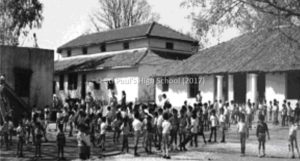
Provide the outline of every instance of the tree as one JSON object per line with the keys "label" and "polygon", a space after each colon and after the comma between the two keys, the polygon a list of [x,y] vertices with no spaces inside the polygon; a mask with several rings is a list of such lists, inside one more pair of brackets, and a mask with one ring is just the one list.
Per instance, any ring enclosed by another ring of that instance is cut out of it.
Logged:
{"label": "tree", "polygon": [[197,33],[201,40],[199,41],[204,41],[208,33],[217,28],[217,31],[227,27],[235,27],[243,31],[256,30],[261,28],[278,26],[285,25],[294,25],[299,26],[300,12],[300,0],[185,0],[181,5],[188,8],[200,8],[200,13],[193,13],[189,16],[193,21],[193,25]]}
{"label": "tree", "polygon": [[91,22],[93,26],[97,32],[101,31],[104,29],[114,29],[129,26],[140,24],[152,21],[159,19],[159,18],[158,14],[154,13],[151,11],[151,7],[147,2],[146,0],[99,0],[99,4],[100,8],[97,12],[93,13],[90,17]]}
{"label": "tree", "polygon": [[30,30],[34,28],[39,28],[41,27],[41,23],[43,19],[42,14],[43,7],[39,0],[0,0],[0,45],[18,45],[19,43],[18,39],[21,35],[26,37]]}

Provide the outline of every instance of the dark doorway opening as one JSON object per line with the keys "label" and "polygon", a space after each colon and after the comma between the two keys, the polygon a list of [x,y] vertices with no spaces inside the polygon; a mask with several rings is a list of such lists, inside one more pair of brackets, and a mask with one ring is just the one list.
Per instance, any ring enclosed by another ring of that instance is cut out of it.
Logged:
{"label": "dark doorway opening", "polygon": [[81,97],[83,100],[86,96],[86,75],[84,74],[82,75],[81,86]]}
{"label": "dark doorway opening", "polygon": [[32,73],[33,73],[31,69],[18,68],[14,68],[15,87],[15,91],[19,97],[29,97],[30,95],[30,87],[31,77]]}
{"label": "dark doorway opening", "polygon": [[236,74],[233,76],[233,80],[234,84],[233,82],[234,92],[234,101],[237,103],[245,103],[246,99],[246,74]]}
{"label": "dark doorway opening", "polygon": [[286,94],[287,92],[287,99],[300,99],[300,72],[289,72],[291,73],[287,73],[286,81],[287,89]]}
{"label": "dark doorway opening", "polygon": [[257,92],[258,96],[259,101],[258,99],[258,101],[261,102],[264,100],[265,100],[265,94],[266,80],[265,73],[260,73],[259,75],[258,73],[257,86],[258,94]]}

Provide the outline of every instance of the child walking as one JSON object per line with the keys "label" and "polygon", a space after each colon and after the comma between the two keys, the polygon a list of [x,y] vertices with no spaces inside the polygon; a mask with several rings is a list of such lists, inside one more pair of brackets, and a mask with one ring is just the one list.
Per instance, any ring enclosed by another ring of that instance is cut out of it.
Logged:
{"label": "child walking", "polygon": [[57,135],[57,145],[58,149],[57,158],[58,161],[61,159],[61,160],[65,160],[64,155],[64,148],[66,140],[65,135],[63,131],[63,125],[59,125],[58,127],[59,131]]}
{"label": "child walking", "polygon": [[297,138],[297,132],[298,128],[297,123],[294,118],[291,118],[290,122],[289,135],[289,151],[292,151],[292,155],[291,158],[295,158],[294,149],[295,147],[297,152],[298,154],[299,159],[300,157],[300,155],[298,147]]}
{"label": "child walking", "polygon": [[245,156],[246,142],[246,140],[248,132],[248,126],[245,121],[245,115],[243,114],[240,115],[240,120],[237,125],[237,129],[240,136],[241,152],[241,157]]}
{"label": "child walking", "polygon": [[[257,127],[256,134],[258,139],[259,145],[258,149],[259,151],[259,157],[265,157],[265,149],[266,135],[268,135],[268,139],[270,140],[270,137],[268,127],[264,120],[265,120],[265,117],[263,115],[259,115],[259,121]],[[261,146],[262,148],[262,155],[261,155],[260,151],[261,153]]]}

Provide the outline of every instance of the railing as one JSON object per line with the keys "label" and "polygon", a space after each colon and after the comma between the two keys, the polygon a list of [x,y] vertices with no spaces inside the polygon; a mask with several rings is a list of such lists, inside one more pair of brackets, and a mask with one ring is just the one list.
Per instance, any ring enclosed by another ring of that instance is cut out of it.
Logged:
{"label": "railing", "polygon": [[13,115],[13,119],[14,123],[16,123],[21,120],[18,120],[23,117],[30,112],[30,108],[28,104],[23,101],[9,85],[5,83],[4,86],[2,93],[2,97],[0,99],[0,111],[2,119],[2,121],[9,112],[12,111]]}

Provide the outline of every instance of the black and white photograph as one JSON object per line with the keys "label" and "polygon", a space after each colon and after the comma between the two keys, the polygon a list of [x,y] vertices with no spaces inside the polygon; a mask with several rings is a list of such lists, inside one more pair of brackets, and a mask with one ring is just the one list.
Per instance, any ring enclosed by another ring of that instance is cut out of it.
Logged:
{"label": "black and white photograph", "polygon": [[300,160],[300,132],[297,132],[300,125],[300,0],[294,0],[0,0],[0,161],[162,161],[166,160],[179,161],[277,161]]}

